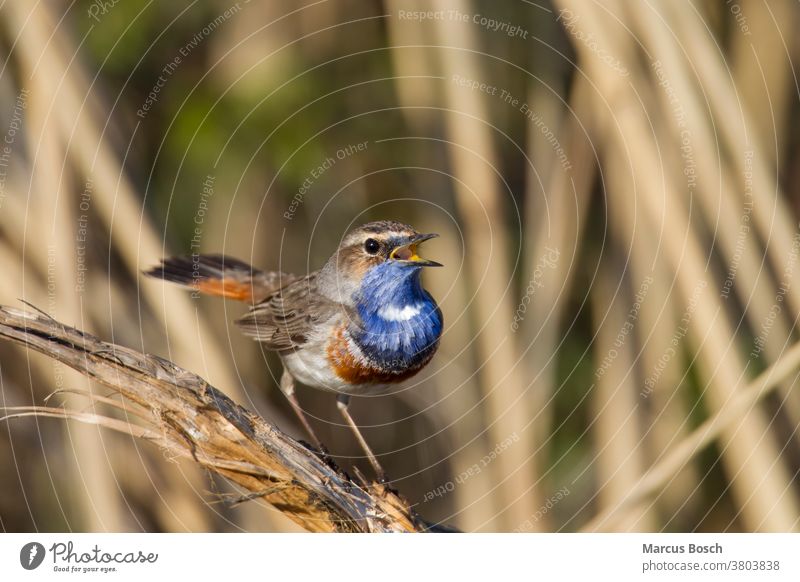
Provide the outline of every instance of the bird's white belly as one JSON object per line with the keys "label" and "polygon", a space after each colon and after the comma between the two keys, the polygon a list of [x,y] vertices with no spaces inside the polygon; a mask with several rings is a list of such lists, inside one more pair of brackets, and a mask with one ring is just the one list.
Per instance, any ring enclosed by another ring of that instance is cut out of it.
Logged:
{"label": "bird's white belly", "polygon": [[282,359],[285,367],[297,381],[311,387],[333,391],[338,391],[345,382],[337,376],[329,364],[325,356],[324,349],[311,349],[304,347],[286,354],[282,354]]}
{"label": "bird's white belly", "polygon": [[309,346],[302,347],[304,348],[281,355],[283,364],[296,381],[310,387],[337,393],[353,395],[374,394],[384,393],[392,385],[386,384],[350,384],[336,374],[327,359],[324,347],[315,350]]}

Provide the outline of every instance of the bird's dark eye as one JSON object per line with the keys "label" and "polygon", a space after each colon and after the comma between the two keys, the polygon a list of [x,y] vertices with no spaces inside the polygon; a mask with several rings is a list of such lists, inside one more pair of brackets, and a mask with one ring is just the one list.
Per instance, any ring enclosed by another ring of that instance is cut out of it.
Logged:
{"label": "bird's dark eye", "polygon": [[365,241],[364,246],[365,251],[369,254],[373,255],[377,254],[380,249],[380,244],[374,239],[370,238]]}

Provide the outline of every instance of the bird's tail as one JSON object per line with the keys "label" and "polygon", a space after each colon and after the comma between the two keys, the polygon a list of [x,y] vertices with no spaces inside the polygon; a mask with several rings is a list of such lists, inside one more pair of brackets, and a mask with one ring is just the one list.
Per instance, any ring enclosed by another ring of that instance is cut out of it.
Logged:
{"label": "bird's tail", "polygon": [[164,258],[160,265],[144,271],[145,275],[176,283],[192,289],[199,293],[253,303],[261,301],[296,278],[292,275],[276,272],[263,272],[240,260],[222,255],[195,255]]}

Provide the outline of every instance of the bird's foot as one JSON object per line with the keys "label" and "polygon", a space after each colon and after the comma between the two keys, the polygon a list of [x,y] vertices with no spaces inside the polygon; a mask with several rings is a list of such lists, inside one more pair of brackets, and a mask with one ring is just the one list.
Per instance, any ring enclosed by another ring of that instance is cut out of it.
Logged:
{"label": "bird's foot", "polygon": [[388,477],[385,472],[381,471],[376,474],[376,478],[373,480],[368,480],[358,467],[353,466],[353,472],[362,485],[369,488],[374,483],[376,483],[384,488],[388,490],[391,489],[390,485],[391,481]]}
{"label": "bird's foot", "polygon": [[324,463],[331,469],[336,472],[340,472],[340,468],[337,464],[327,448],[320,442],[315,448],[311,448]]}

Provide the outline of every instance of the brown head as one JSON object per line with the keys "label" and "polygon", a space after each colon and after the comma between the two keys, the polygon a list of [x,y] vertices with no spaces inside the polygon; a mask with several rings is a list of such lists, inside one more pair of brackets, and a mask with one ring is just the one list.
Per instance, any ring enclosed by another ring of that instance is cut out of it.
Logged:
{"label": "brown head", "polygon": [[405,223],[385,220],[367,223],[351,230],[342,240],[337,251],[322,269],[320,282],[328,289],[320,289],[336,293],[330,297],[340,300],[350,296],[358,289],[365,274],[374,267],[389,261],[395,262],[398,266],[403,265],[411,267],[441,266],[440,263],[422,258],[418,254],[418,245],[425,241],[439,236],[433,233],[423,235]]}

